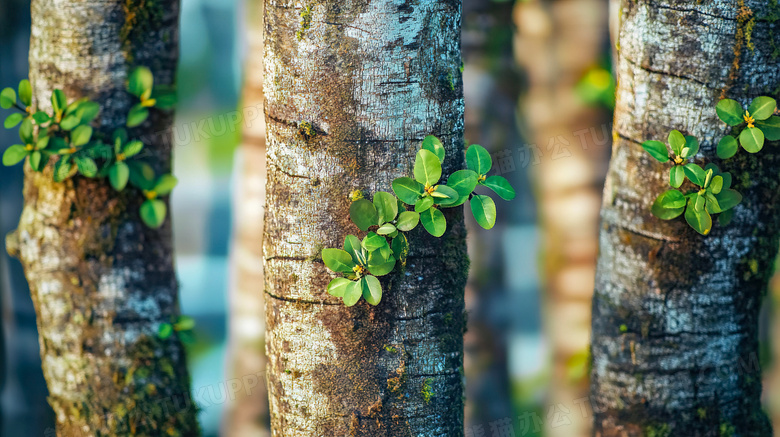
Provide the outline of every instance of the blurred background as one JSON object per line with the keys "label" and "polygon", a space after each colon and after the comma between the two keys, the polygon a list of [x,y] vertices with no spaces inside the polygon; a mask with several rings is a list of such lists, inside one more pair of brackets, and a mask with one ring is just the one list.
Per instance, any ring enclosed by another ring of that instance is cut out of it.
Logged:
{"label": "blurred background", "polygon": [[[614,82],[611,70],[609,0],[464,0],[463,45],[467,143],[478,143],[491,150],[496,173],[507,177],[519,191],[514,202],[499,204],[500,228],[487,232],[470,222],[471,278],[466,293],[470,320],[466,339],[466,437],[589,436],[590,411],[587,396],[589,326],[602,184],[610,153]],[[182,0],[180,72],[178,78],[179,103],[174,133],[175,173],[181,182],[172,198],[177,266],[183,312],[196,320],[195,339],[188,347],[195,397],[202,407],[200,418],[205,436],[266,437],[267,405],[262,391],[233,399],[226,392],[229,378],[262,371],[264,365],[261,258],[264,136],[262,113],[262,2],[257,0]],[[0,309],[2,316],[0,343],[0,436],[43,436],[54,427],[41,370],[34,312],[20,263],[0,252]],[[27,76],[30,21],[29,0],[0,0],[0,86],[14,85]],[[780,325],[771,318],[780,280],[774,278],[762,319],[761,360],[766,378],[765,403],[776,425],[780,423],[780,377],[773,360],[776,350],[770,338],[780,338]],[[21,166],[0,169],[0,235],[15,229],[21,210]],[[1,130],[0,150],[12,144],[14,133]]]}

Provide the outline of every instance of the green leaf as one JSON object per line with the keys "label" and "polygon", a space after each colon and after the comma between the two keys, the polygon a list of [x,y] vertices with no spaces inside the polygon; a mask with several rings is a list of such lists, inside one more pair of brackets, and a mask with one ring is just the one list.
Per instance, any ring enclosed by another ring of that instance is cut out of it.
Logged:
{"label": "green leaf", "polygon": [[759,129],[754,127],[752,128],[746,128],[741,132],[739,137],[740,143],[745,150],[750,153],[756,153],[762,149],[764,144],[764,133]]}
{"label": "green leaf", "polygon": [[149,113],[147,109],[139,104],[133,106],[128,113],[126,125],[132,128],[141,125],[148,117]]}
{"label": "green leaf", "polygon": [[141,66],[133,70],[128,79],[128,92],[140,98],[148,91],[152,90],[154,82],[152,73],[149,68]]}
{"label": "green leaf", "polygon": [[684,171],[683,166],[679,165],[674,165],[670,170],[670,185],[675,188],[679,188],[685,180],[685,175]]}
{"label": "green leaf", "polygon": [[51,100],[53,108],[55,112],[59,112],[65,110],[67,106],[67,100],[65,95],[63,91],[59,89],[55,89],[52,94]]}
{"label": "green leaf", "polygon": [[350,254],[344,250],[333,248],[327,248],[322,250],[322,259],[326,266],[331,270],[335,272],[348,273],[352,273],[355,265]]}
{"label": "green leaf", "polygon": [[83,175],[87,177],[94,178],[98,172],[98,168],[94,160],[88,157],[82,156],[78,156],[73,158],[74,161],[78,168],[79,172]]}
{"label": "green leaf", "polygon": [[120,128],[115,129],[113,133],[112,134],[112,143],[116,144],[117,140],[121,144],[126,144],[128,141],[128,135],[126,129],[120,127]]}
{"label": "green leaf", "polygon": [[429,208],[420,214],[420,221],[422,222],[423,226],[429,233],[435,237],[439,237],[443,235],[446,230],[446,220],[442,212],[435,208]]}
{"label": "green leaf", "polygon": [[11,88],[4,88],[0,93],[0,106],[4,109],[8,109],[12,107],[16,104],[16,92]]}
{"label": "green leaf", "polygon": [[403,234],[398,234],[392,241],[392,252],[396,259],[400,262],[401,266],[405,266],[407,256],[409,251],[409,246],[407,237]]}
{"label": "green leaf", "polygon": [[392,255],[392,251],[387,252],[387,258],[381,254],[380,251],[374,251],[369,256],[368,268],[370,273],[376,276],[383,276],[393,271],[396,261]]}
{"label": "green leaf", "polygon": [[692,195],[692,197],[694,208],[697,211],[701,211],[704,209],[705,205],[705,198],[697,193]]}
{"label": "green leaf", "polygon": [[689,163],[684,165],[684,172],[688,179],[692,181],[695,185],[703,186],[705,181],[706,176],[704,170],[698,165],[694,163]]}
{"label": "green leaf", "polygon": [[387,239],[373,232],[369,232],[366,236],[361,243],[362,247],[366,249],[367,251],[372,252],[376,250],[388,247]]}
{"label": "green leaf", "polygon": [[689,199],[687,208],[684,215],[686,220],[691,227],[699,233],[706,236],[710,231],[712,226],[712,222],[710,214],[704,209],[698,210],[694,207],[692,199]]}
{"label": "green leaf", "polygon": [[387,235],[391,234],[396,231],[396,226],[390,223],[385,223],[377,229],[376,233],[380,235]]}
{"label": "green leaf", "polygon": [[514,199],[516,195],[515,191],[508,181],[508,180],[503,177],[499,176],[490,176],[481,184],[487,187],[494,191],[498,196],[507,201]]}
{"label": "green leaf", "polygon": [[36,123],[39,124],[43,124],[48,122],[52,120],[51,119],[47,113],[43,111],[36,111],[32,116]]}
{"label": "green leaf", "polygon": [[88,143],[91,139],[93,132],[92,127],[84,125],[85,126],[79,126],[71,132],[71,143],[76,147],[82,146]]}
{"label": "green leaf", "polygon": [[406,177],[396,178],[392,183],[392,188],[397,197],[403,202],[409,205],[414,205],[419,197],[423,194],[424,190],[423,185],[413,179]]}
{"label": "green leaf", "polygon": [[716,113],[720,119],[730,126],[738,126],[744,122],[743,115],[744,112],[742,107],[737,101],[730,99],[724,99],[719,101],[716,107]]}
{"label": "green leaf", "polygon": [[163,110],[167,110],[172,109],[176,105],[178,100],[177,93],[175,89],[163,89],[163,87],[156,87],[153,92],[153,97],[156,101],[155,107]]}
{"label": "green leaf", "polygon": [[776,102],[773,98],[765,96],[759,96],[754,99],[749,106],[748,112],[756,121],[765,120],[772,116],[776,108]]}
{"label": "green leaf", "polygon": [[136,140],[128,143],[123,146],[122,150],[122,154],[127,158],[134,156],[142,150],[144,146],[142,142]]}
{"label": "green leaf", "polygon": [[21,140],[26,144],[31,144],[34,142],[33,129],[33,125],[31,119],[24,119],[21,124],[19,131],[19,135]]}
{"label": "green leaf", "polygon": [[712,181],[709,187],[713,194],[719,194],[723,187],[723,177],[719,175],[715,176],[714,176]]}
{"label": "green leaf", "polygon": [[418,151],[414,167],[414,177],[417,182],[430,186],[435,185],[440,179],[442,171],[441,164],[436,155],[429,151],[424,149]]}
{"label": "green leaf", "polygon": [[439,159],[440,163],[443,163],[445,158],[445,150],[441,141],[436,137],[432,135],[427,135],[424,139],[422,143],[422,148],[431,152]]}
{"label": "green leaf", "polygon": [[350,284],[347,285],[344,292],[343,301],[346,307],[350,307],[355,305],[359,300],[362,295],[362,289],[360,281],[350,281]]}
{"label": "green leaf", "polygon": [[43,150],[47,148],[50,142],[51,137],[47,136],[44,136],[40,137],[40,135],[43,133],[39,132],[39,137],[39,138],[35,146],[36,150]]}
{"label": "green leaf", "polygon": [[459,170],[450,175],[446,185],[456,191],[460,197],[467,196],[472,193],[477,185],[479,176],[474,170]]}
{"label": "green leaf", "polygon": [[652,206],[651,209],[652,214],[662,220],[669,220],[677,217],[683,213],[686,202],[685,197],[679,190],[668,190],[657,197]]}
{"label": "green leaf", "polygon": [[718,221],[721,226],[727,226],[732,220],[734,214],[734,210],[733,209],[729,209],[722,212],[718,217]]}
{"label": "green leaf", "polygon": [[481,195],[475,195],[470,201],[471,210],[478,224],[485,229],[490,229],[495,225],[496,217],[496,210],[494,201],[489,196]]}
{"label": "green leaf", "polygon": [[732,181],[732,177],[730,173],[729,172],[725,172],[720,174],[720,175],[723,179],[723,189],[727,189],[731,187]]}
{"label": "green leaf", "polygon": [[362,246],[360,241],[357,236],[351,235],[346,235],[343,247],[345,251],[351,255],[352,259],[355,264],[362,264],[359,258],[358,253],[362,251]]}
{"label": "green leaf", "polygon": [[780,117],[776,116],[772,116],[767,119],[762,121],[756,121],[755,126],[761,129],[766,139],[772,141],[776,141],[780,140]]}
{"label": "green leaf", "polygon": [[676,156],[680,156],[683,148],[686,146],[686,139],[680,131],[676,130],[672,130],[668,136],[668,142]]}
{"label": "green leaf", "polygon": [[713,170],[711,169],[707,170],[705,170],[705,182],[703,186],[705,188],[709,187],[710,184],[712,180],[713,174]]}
{"label": "green leaf", "polygon": [[18,88],[19,95],[19,99],[25,107],[31,106],[32,102],[32,88],[29,80],[25,79],[20,82]]}
{"label": "green leaf", "polygon": [[721,139],[717,146],[717,156],[722,159],[726,159],[730,158],[735,155],[738,150],[738,145],[737,140],[732,136],[728,135]]}
{"label": "green leaf", "polygon": [[13,113],[6,118],[4,122],[4,127],[7,129],[11,129],[15,127],[20,123],[21,123],[24,117],[21,113]]}
{"label": "green leaf", "polygon": [[704,194],[704,198],[706,201],[706,211],[712,214],[716,214],[722,212],[716,197],[709,191]]}
{"label": "green leaf", "polygon": [[466,156],[467,169],[474,171],[480,175],[486,175],[490,170],[492,166],[492,159],[488,151],[483,147],[474,143],[467,149]]}
{"label": "green leaf", "polygon": [[174,330],[172,325],[169,323],[162,323],[159,325],[158,332],[158,336],[159,338],[164,340],[170,338],[173,334]]}
{"label": "green leaf", "polygon": [[373,203],[378,215],[378,218],[376,224],[380,225],[394,220],[398,212],[398,203],[396,197],[389,193],[380,191],[374,194]]}
{"label": "green leaf", "polygon": [[434,203],[444,206],[448,206],[453,203],[457,201],[460,197],[457,191],[445,185],[437,185],[431,195],[433,197]]}
{"label": "green leaf", "polygon": [[361,231],[366,231],[369,227],[377,224],[378,218],[378,212],[372,202],[365,199],[360,199],[351,203],[349,211],[351,220],[356,224]]}
{"label": "green leaf", "polygon": [[89,101],[85,101],[80,104],[76,113],[76,116],[80,119],[82,123],[88,123],[94,120],[97,116],[100,110],[100,105],[95,102]]}
{"label": "green leaf", "polygon": [[434,203],[434,199],[430,196],[426,196],[419,199],[416,203],[414,208],[416,212],[421,213],[424,211],[428,210]]}
{"label": "green leaf", "polygon": [[148,163],[136,161],[127,162],[130,172],[129,180],[132,185],[143,190],[149,190],[153,188],[156,178],[153,168]]}
{"label": "green leaf", "polygon": [[170,193],[174,189],[178,182],[177,178],[170,174],[165,174],[160,176],[152,190],[159,195],[166,195]]}
{"label": "green leaf", "polygon": [[331,295],[335,297],[339,297],[343,298],[346,293],[348,287],[353,281],[341,277],[337,277],[330,282],[327,287],[327,292]]}
{"label": "green leaf", "polygon": [[195,326],[195,321],[193,318],[186,316],[180,316],[174,326],[175,331],[185,331],[192,330]]}
{"label": "green leaf", "polygon": [[110,183],[114,189],[118,191],[122,191],[125,187],[129,179],[129,175],[130,171],[126,163],[122,162],[117,162],[109,168],[109,179]]}
{"label": "green leaf", "polygon": [[735,190],[731,189],[722,189],[721,192],[715,195],[721,209],[721,210],[725,211],[735,207],[737,205],[742,201],[742,195]]}
{"label": "green leaf", "polygon": [[381,300],[382,296],[382,290],[381,285],[378,279],[374,276],[369,275],[361,279],[361,283],[362,295],[365,300],[370,304],[375,306],[379,304]]}
{"label": "green leaf", "polygon": [[33,170],[37,172],[43,171],[42,170],[45,165],[45,161],[42,166],[42,159],[43,157],[40,151],[35,151],[30,154],[30,165]]}
{"label": "green leaf", "polygon": [[81,123],[80,118],[74,114],[70,114],[62,119],[60,123],[60,127],[65,131],[69,131],[73,129]]}
{"label": "green leaf", "polygon": [[682,150],[680,156],[683,158],[687,158],[695,156],[698,153],[700,146],[697,138],[693,136],[685,136],[685,145]]}
{"label": "green leaf", "polygon": [[666,146],[663,142],[657,141],[652,140],[642,143],[642,148],[650,154],[654,158],[659,162],[664,163],[669,160],[668,151]]}
{"label": "green leaf", "polygon": [[164,223],[167,212],[167,206],[162,200],[156,199],[151,199],[143,202],[140,208],[140,216],[143,222],[149,227],[155,229],[160,227]]}
{"label": "green leaf", "polygon": [[410,231],[416,227],[419,222],[420,217],[419,213],[412,211],[404,211],[399,214],[396,226],[397,229],[405,232]]}
{"label": "green leaf", "polygon": [[53,180],[58,183],[63,181],[71,176],[73,167],[69,155],[65,155],[67,156],[63,156],[55,163],[54,168]]}

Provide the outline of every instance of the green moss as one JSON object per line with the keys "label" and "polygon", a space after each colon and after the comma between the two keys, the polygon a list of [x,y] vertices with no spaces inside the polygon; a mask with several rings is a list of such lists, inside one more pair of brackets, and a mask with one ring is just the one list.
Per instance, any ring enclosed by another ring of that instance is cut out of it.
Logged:
{"label": "green moss", "polygon": [[311,122],[305,121],[301,121],[298,126],[298,133],[299,137],[305,141],[308,141],[317,137],[317,132],[315,128]]}
{"label": "green moss", "polygon": [[125,18],[122,28],[120,30],[120,40],[122,44],[122,50],[126,55],[128,62],[132,63],[134,58],[132,50],[134,46],[144,43],[149,36],[157,29],[161,27],[164,14],[163,8],[157,0],[124,0],[123,7]]}
{"label": "green moss", "polygon": [[397,349],[394,347],[390,345],[384,345],[384,349],[388,352],[393,353],[397,353]]}
{"label": "green moss", "polygon": [[653,425],[649,425],[645,427],[645,437],[671,437],[671,432],[668,424],[655,424]]}
{"label": "green moss", "polygon": [[735,434],[735,429],[732,425],[727,422],[723,422],[720,424],[719,431],[719,436],[722,437],[731,437]]}
{"label": "green moss", "polygon": [[311,26],[313,5],[305,5],[300,14],[301,20],[301,29],[296,32],[296,37],[298,41],[301,41],[305,35],[305,33]]}
{"label": "green moss", "polygon": [[426,404],[430,402],[430,401],[434,395],[432,388],[432,384],[433,380],[432,378],[426,378],[423,382],[422,391],[421,389],[421,394]]}

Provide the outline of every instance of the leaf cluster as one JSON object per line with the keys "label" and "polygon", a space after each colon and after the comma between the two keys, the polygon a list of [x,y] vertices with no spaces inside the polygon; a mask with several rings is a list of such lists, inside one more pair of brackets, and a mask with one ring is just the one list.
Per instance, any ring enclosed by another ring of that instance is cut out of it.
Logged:
{"label": "leaf cluster", "polygon": [[[100,104],[86,98],[69,102],[62,90],[55,89],[51,96],[52,112],[36,110],[33,104],[32,86],[28,80],[22,80],[17,89],[5,88],[0,93],[0,108],[17,110],[5,118],[4,127],[10,129],[18,127],[21,144],[15,144],[6,149],[2,157],[3,166],[11,166],[26,160],[33,171],[42,172],[53,161],[52,176],[54,181],[59,183],[78,175],[89,178],[107,178],[115,191],[122,191],[129,185],[137,189],[146,198],[139,210],[140,216],[146,225],[152,228],[160,227],[164,222],[167,212],[166,204],[158,197],[168,195],[177,183],[176,178],[169,174],[157,175],[150,164],[140,158],[145,144],[138,140],[131,140],[125,127],[114,130],[110,137],[100,133]],[[132,128],[140,125],[149,117],[149,108],[156,107],[162,109],[171,108],[175,103],[175,94],[167,89],[155,88],[151,71],[145,67],[139,67],[132,71],[128,79],[127,92],[139,99],[127,115],[126,126]]]}
{"label": "leaf cluster", "polygon": [[366,199],[360,191],[353,192],[349,213],[351,221],[362,231],[368,233],[362,241],[352,234],[346,237],[343,249],[323,249],[322,256],[325,265],[331,270],[345,276],[333,279],[327,289],[331,295],[342,298],[347,307],[356,304],[361,296],[371,305],[378,305],[382,296],[382,287],[377,277],[389,274],[397,267],[404,269],[409,249],[409,240],[405,233],[412,231],[420,224],[431,236],[440,237],[446,232],[447,224],[442,209],[460,206],[468,201],[473,215],[478,224],[487,230],[495,226],[496,208],[491,196],[474,193],[478,186],[486,187],[505,200],[512,200],[516,193],[507,180],[500,176],[486,176],[492,166],[492,160],[486,149],[478,145],[469,146],[466,153],[467,168],[453,173],[442,183],[442,164],[445,158],[445,150],[441,141],[434,136],[427,136],[423,141],[415,159],[412,177],[401,177],[394,180],[391,185],[393,193],[380,191],[375,193],[372,200]]}

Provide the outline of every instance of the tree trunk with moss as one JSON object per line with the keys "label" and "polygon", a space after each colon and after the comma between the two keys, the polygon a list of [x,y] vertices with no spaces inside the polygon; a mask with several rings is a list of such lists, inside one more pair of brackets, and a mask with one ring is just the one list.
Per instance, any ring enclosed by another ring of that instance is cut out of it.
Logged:
{"label": "tree trunk with moss", "polygon": [[[259,120],[243,128],[241,145],[236,154],[233,208],[234,222],[230,258],[231,273],[230,296],[229,370],[231,377],[241,381],[241,388],[227,409],[223,424],[225,437],[262,437],[270,435],[269,425],[268,398],[265,381],[266,360],[264,348],[265,330],[264,293],[257,286],[263,283],[262,247],[266,173],[265,168],[265,123]],[[263,0],[252,0],[245,3],[247,32],[248,52],[244,68],[242,108],[263,108]]]}
{"label": "tree trunk with moss", "polygon": [[462,337],[465,324],[463,296],[468,267],[463,218],[460,208],[446,211],[449,230],[440,240],[429,236],[420,227],[410,234],[411,249],[405,273],[394,273],[385,281],[382,301],[376,308],[362,301],[349,309],[325,291],[332,276],[321,261],[322,248],[341,247],[346,234],[360,234],[348,215],[351,190],[390,191],[392,179],[410,174],[413,160],[423,138],[430,134],[440,136],[446,149],[444,176],[463,166],[463,108],[460,45],[461,4],[456,0],[412,3],[382,0],[305,2],[266,1],[265,74],[268,178],[264,246],[268,371],[272,429],[275,436],[463,436]]}
{"label": "tree trunk with moss", "polygon": [[[600,250],[593,308],[592,371],[591,401],[594,410],[596,435],[609,436],[771,436],[770,424],[761,409],[761,374],[758,364],[757,333],[758,314],[778,247],[778,208],[780,157],[775,144],[766,145],[759,154],[741,153],[725,162],[716,158],[715,145],[729,130],[717,117],[714,108],[721,97],[733,98],[745,104],[758,95],[777,96],[780,70],[774,51],[772,16],[777,17],[777,6],[763,0],[673,1],[652,2],[641,0],[621,4],[618,49],[619,80],[614,135],[616,140],[604,194]],[[698,137],[702,146],[695,162],[712,162],[734,175],[734,187],[745,196],[728,227],[715,225],[708,236],[700,236],[681,219],[661,221],[649,212],[655,197],[668,188],[668,167],[653,160],[639,145],[646,140],[664,140],[673,128]]]}
{"label": "tree trunk with moss", "polygon": [[[18,228],[6,238],[9,252],[17,256],[24,266],[37,316],[44,373],[60,436],[152,435],[195,436],[199,434],[194,407],[190,398],[184,348],[175,334],[164,341],[157,336],[159,325],[178,317],[177,281],[175,276],[170,220],[157,231],[144,226],[137,211],[143,198],[135,189],[116,193],[107,181],[76,177],[63,183],[53,183],[51,166],[40,174],[25,166],[25,205]],[[127,73],[136,65],[150,66],[158,84],[173,84],[177,67],[179,2],[175,0],[140,2],[119,0],[95,2],[38,0],[32,2],[32,34],[30,56],[31,77],[37,109],[51,110],[49,97],[55,88],[63,89],[70,100],[87,96],[102,105],[100,130],[107,134],[124,125],[132,102],[126,90]],[[148,121],[130,132],[133,137],[147,136],[146,149],[158,174],[170,168],[170,139],[166,133],[172,122],[172,115],[153,110]]]}

